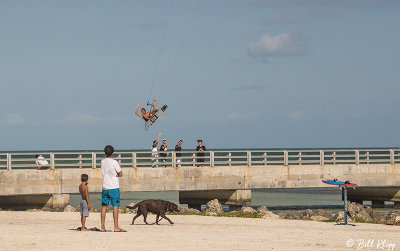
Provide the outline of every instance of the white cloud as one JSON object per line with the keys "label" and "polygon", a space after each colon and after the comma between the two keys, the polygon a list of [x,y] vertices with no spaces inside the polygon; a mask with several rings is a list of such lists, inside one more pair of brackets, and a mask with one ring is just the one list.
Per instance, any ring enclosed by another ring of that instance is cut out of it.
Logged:
{"label": "white cloud", "polygon": [[248,51],[250,56],[258,58],[265,58],[275,56],[282,56],[299,55],[304,53],[304,48],[300,45],[300,41],[299,37],[288,33],[282,33],[276,36],[272,36],[267,33],[262,33],[259,38],[257,42],[251,42],[248,47]]}
{"label": "white cloud", "polygon": [[58,124],[63,125],[69,126],[70,125],[92,125],[101,122],[102,119],[92,116],[93,115],[82,114],[78,112],[72,112],[63,118],[57,121]]}
{"label": "white cloud", "polygon": [[288,115],[289,118],[295,120],[299,120],[303,119],[305,115],[303,111],[301,110],[297,110],[299,111],[296,111]]}
{"label": "white cloud", "polygon": [[13,113],[11,114],[7,114],[5,117],[4,123],[1,124],[10,125],[19,125],[24,124],[24,119],[18,114]]}
{"label": "white cloud", "polygon": [[245,113],[235,112],[231,112],[233,113],[228,114],[228,119],[234,120],[238,120],[249,119],[249,118],[257,116],[257,112]]}

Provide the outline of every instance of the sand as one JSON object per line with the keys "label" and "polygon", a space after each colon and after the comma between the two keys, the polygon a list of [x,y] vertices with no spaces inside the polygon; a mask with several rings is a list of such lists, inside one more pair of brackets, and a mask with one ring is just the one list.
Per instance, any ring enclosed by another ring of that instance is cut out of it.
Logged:
{"label": "sand", "polygon": [[[400,250],[400,226],[395,226],[357,223],[356,226],[341,226],[334,223],[277,219],[241,218],[184,215],[173,215],[169,216],[176,225],[170,225],[164,220],[160,221],[161,225],[144,225],[142,216],[136,220],[137,225],[130,225],[133,214],[120,214],[120,226],[128,231],[127,233],[102,232],[81,232],[69,230],[80,226],[80,213],[27,212],[0,211],[0,250],[138,250],[271,250],[356,250],[361,241],[374,240],[372,247],[364,247],[363,250],[377,250],[378,245],[385,239],[387,245],[391,243],[397,246],[392,249],[387,246],[380,250]],[[91,213],[87,223],[87,227],[100,227],[100,213]],[[112,230],[112,214],[108,213],[105,226]],[[154,222],[155,216],[150,214],[148,222]],[[346,244],[352,244],[351,238],[355,243],[350,249]]]}

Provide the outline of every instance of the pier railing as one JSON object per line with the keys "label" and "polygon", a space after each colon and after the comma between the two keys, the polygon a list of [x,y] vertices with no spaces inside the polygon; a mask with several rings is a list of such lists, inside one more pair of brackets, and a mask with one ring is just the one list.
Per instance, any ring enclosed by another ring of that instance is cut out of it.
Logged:
{"label": "pier railing", "polygon": [[[198,152],[194,151],[185,151],[177,152],[173,151],[161,152],[157,152],[157,157],[150,151],[120,152],[114,153],[113,158],[117,160],[123,168],[142,167],[174,167],[197,166],[248,166],[295,165],[307,165],[366,164],[393,164],[400,163],[400,149],[326,149],[322,150],[222,150]],[[52,169],[59,168],[99,168],[102,160],[105,156],[103,152],[59,152],[23,153],[0,153],[0,170],[23,169],[33,169],[37,168],[35,154],[41,154],[49,163],[48,168]],[[163,156],[166,152],[167,156]]]}

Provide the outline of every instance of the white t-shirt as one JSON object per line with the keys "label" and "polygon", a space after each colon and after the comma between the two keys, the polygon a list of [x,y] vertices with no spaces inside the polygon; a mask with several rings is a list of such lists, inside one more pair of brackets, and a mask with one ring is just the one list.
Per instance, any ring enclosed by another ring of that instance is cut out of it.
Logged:
{"label": "white t-shirt", "polygon": [[36,164],[40,166],[45,166],[49,164],[48,161],[45,160],[43,156],[40,155],[36,160]]}
{"label": "white t-shirt", "polygon": [[114,189],[119,188],[119,181],[117,175],[117,173],[121,172],[121,168],[118,162],[115,160],[111,158],[106,158],[101,161],[101,166],[103,178],[103,186],[102,184],[103,189]]}
{"label": "white t-shirt", "polygon": [[157,158],[158,157],[158,153],[156,152],[158,152],[157,147],[153,147],[152,150],[152,156],[153,158]]}

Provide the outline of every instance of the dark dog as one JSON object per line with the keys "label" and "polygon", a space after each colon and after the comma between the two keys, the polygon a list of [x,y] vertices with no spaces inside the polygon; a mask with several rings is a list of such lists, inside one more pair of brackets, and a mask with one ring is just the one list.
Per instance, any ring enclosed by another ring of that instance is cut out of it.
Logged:
{"label": "dark dog", "polygon": [[[132,207],[128,207],[129,209],[133,209],[138,208],[137,213],[137,214],[133,219],[131,224],[133,225],[135,220],[141,215],[143,215],[145,224],[148,224],[146,220],[147,216],[147,213],[150,212],[156,214],[156,220],[155,224],[159,225],[158,224],[158,222],[163,218],[169,221],[170,224],[174,224],[165,214],[167,211],[172,212],[180,212],[180,211],[177,205],[171,202],[162,200],[144,200]],[[159,220],[160,215],[161,219]]]}

